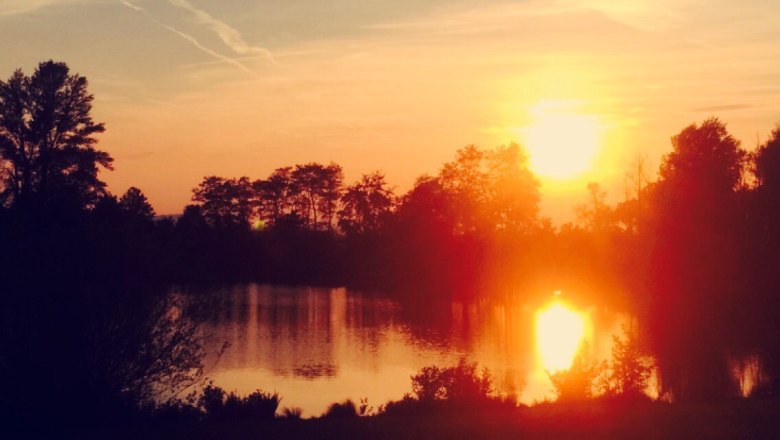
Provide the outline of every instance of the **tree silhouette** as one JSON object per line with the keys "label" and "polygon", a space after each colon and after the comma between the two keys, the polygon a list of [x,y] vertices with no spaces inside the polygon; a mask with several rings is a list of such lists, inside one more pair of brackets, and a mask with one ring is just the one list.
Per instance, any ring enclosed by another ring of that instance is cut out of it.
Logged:
{"label": "tree silhouette", "polygon": [[[780,265],[780,255],[777,251],[780,247],[780,125],[777,125],[765,143],[759,146],[754,158],[756,185],[752,198],[751,241],[750,252],[744,260],[750,261],[750,288],[753,293],[748,300],[749,310],[743,332],[749,335],[753,341],[759,341],[760,350],[764,353],[763,360],[766,369],[772,379],[767,385],[768,391],[776,394],[780,389],[780,289],[780,273],[777,269]],[[745,341],[745,345],[750,346],[749,341]]]}
{"label": "tree silhouette", "polygon": [[699,125],[690,125],[672,138],[673,151],[666,155],[660,169],[661,179],[653,187],[650,197],[651,212],[646,237],[651,240],[648,277],[650,297],[647,321],[654,350],[657,354],[662,387],[676,398],[698,400],[724,396],[734,391],[725,354],[726,346],[732,345],[735,326],[733,311],[739,304],[740,232],[744,225],[738,190],[741,186],[746,154],[720,121],[712,118]]}
{"label": "tree silhouette", "polygon": [[603,364],[599,364],[592,356],[588,342],[583,342],[573,360],[569,369],[552,372],[547,372],[554,387],[559,401],[575,401],[588,399],[594,397],[594,390],[599,373],[603,368]]}
{"label": "tree silhouette", "polygon": [[529,168],[527,155],[518,144],[514,143],[507,146],[488,151],[485,156],[487,170],[489,199],[487,208],[493,225],[497,230],[527,231],[536,224],[540,198],[538,181]]}
{"label": "tree silhouette", "polygon": [[18,69],[6,82],[0,81],[0,150],[2,187],[5,201],[19,201],[36,195],[48,199],[55,197],[71,197],[84,206],[91,206],[104,191],[105,184],[98,179],[98,166],[111,169],[112,158],[106,153],[94,148],[97,141],[94,135],[104,131],[103,123],[94,123],[91,116],[93,96],[87,92],[87,79],[77,74],[70,74],[68,66],[60,62],[48,61],[39,64],[32,76],[26,76]]}
{"label": "tree silhouette", "polygon": [[768,140],[757,149],[755,160],[755,172],[758,187],[774,194],[780,194],[780,123],[773,130]]}
{"label": "tree silhouette", "polygon": [[307,226],[311,229],[332,229],[337,209],[337,205],[340,198],[343,178],[343,172],[339,165],[332,163],[326,166],[316,163],[311,163],[303,165],[296,165],[291,173],[292,185],[294,189],[295,203],[299,213],[306,221]]}
{"label": "tree silhouette", "polygon": [[198,187],[194,188],[192,200],[201,204],[203,216],[212,227],[237,228],[248,228],[250,221],[254,214],[256,202],[251,182],[247,177],[229,179],[213,176],[204,178]]}
{"label": "tree silhouette", "polygon": [[138,219],[151,221],[154,217],[155,213],[153,208],[141,190],[136,187],[131,187],[119,198],[119,204],[122,209],[133,217]]}
{"label": "tree silhouette", "polygon": [[592,232],[599,233],[604,233],[608,232],[615,227],[615,216],[613,210],[606,202],[606,193],[597,182],[589,182],[587,186],[589,194],[589,202],[576,207],[578,221],[582,223],[586,228]]}
{"label": "tree silhouette", "polygon": [[259,202],[259,210],[261,217],[272,225],[276,226],[285,217],[294,213],[294,200],[296,196],[296,188],[293,183],[291,174],[292,168],[290,167],[277,168],[266,180],[258,180],[253,183],[253,187],[257,195]]}
{"label": "tree silhouette", "polygon": [[685,128],[678,134],[672,137],[673,152],[666,155],[660,169],[660,175],[663,180],[672,181],[686,189],[695,190],[709,193],[728,192],[735,190],[740,183],[747,155],[745,151],[740,148],[740,143],[728,133],[726,125],[716,118],[706,119],[700,126],[693,124]]}
{"label": "tree silhouette", "polygon": [[342,196],[341,202],[342,208],[339,212],[339,224],[342,230],[348,233],[362,233],[379,230],[390,213],[395,203],[395,197],[392,190],[388,188],[383,175],[379,171],[362,176],[360,180],[347,188]]}
{"label": "tree silhouette", "polygon": [[624,326],[622,328],[625,338],[613,335],[612,359],[610,363],[605,386],[607,394],[627,396],[639,396],[643,395],[648,386],[648,382],[653,369],[652,360],[645,348],[640,344],[638,332],[635,327]]}
{"label": "tree silhouette", "polygon": [[421,401],[443,400],[462,401],[488,399],[493,392],[492,385],[492,379],[488,370],[484,368],[481,373],[477,373],[477,364],[468,362],[462,358],[456,366],[442,368],[435,366],[425,367],[412,377],[412,389],[417,399]]}
{"label": "tree silhouette", "polygon": [[402,197],[398,212],[400,219],[410,227],[422,229],[433,229],[439,232],[451,232],[453,227],[453,215],[449,195],[438,178],[425,175],[418,178],[411,190]]}
{"label": "tree silhouette", "polygon": [[204,217],[202,207],[199,205],[194,205],[193,204],[185,206],[181,216],[176,223],[177,230],[184,231],[188,234],[196,234],[208,227],[208,225]]}
{"label": "tree silhouette", "polygon": [[487,185],[487,174],[483,166],[484,152],[474,145],[469,145],[457,151],[456,159],[444,165],[439,175],[439,179],[450,200],[451,210],[456,231],[455,232],[460,234],[473,231],[484,227],[486,212],[482,209],[488,196]]}
{"label": "tree silhouette", "polygon": [[456,235],[470,234],[477,232],[488,233],[498,230],[526,231],[536,223],[539,199],[538,182],[529,169],[526,155],[516,143],[485,152],[472,144],[457,151],[455,160],[445,164],[437,177],[420,179],[413,189],[402,201],[402,211],[409,214],[418,209],[423,217],[432,215],[442,223],[452,225],[451,232]]}

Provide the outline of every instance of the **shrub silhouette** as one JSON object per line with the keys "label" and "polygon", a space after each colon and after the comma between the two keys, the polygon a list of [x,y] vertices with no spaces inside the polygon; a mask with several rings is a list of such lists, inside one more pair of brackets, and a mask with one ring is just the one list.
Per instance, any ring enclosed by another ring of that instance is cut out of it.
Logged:
{"label": "shrub silhouette", "polygon": [[452,412],[483,410],[499,411],[518,408],[514,397],[501,397],[494,394],[492,387],[492,378],[486,368],[477,374],[477,364],[461,359],[455,367],[445,367],[429,366],[422,369],[415,375],[411,377],[414,396],[407,393],[401,400],[389,402],[379,408],[378,414],[407,415],[417,415],[421,413]]}
{"label": "shrub silhouette", "polygon": [[647,388],[649,378],[654,368],[652,359],[640,344],[637,331],[624,325],[622,327],[625,339],[615,335],[613,339],[612,357],[603,386],[605,394],[614,396],[635,397],[642,397]]}
{"label": "shrub silhouette", "polygon": [[588,343],[583,343],[573,361],[571,367],[567,370],[561,370],[553,372],[547,372],[554,387],[559,401],[576,401],[588,399],[594,397],[594,390],[599,373],[605,368],[606,364],[596,362],[592,357]]}
{"label": "shrub silhouette", "polygon": [[282,411],[282,418],[297,420],[301,419],[302,414],[303,410],[299,407],[285,407]]}
{"label": "shrub silhouette", "polygon": [[417,374],[412,377],[412,388],[418,400],[422,401],[435,400],[446,400],[461,401],[487,399],[491,396],[492,390],[490,373],[485,368],[479,375],[476,371],[477,363],[468,363],[465,359],[461,359],[456,367],[441,368],[434,366],[425,367]]}
{"label": "shrub silhouette", "polygon": [[343,402],[339,402],[333,403],[328,407],[326,411],[323,415],[324,418],[333,419],[343,419],[354,418],[358,417],[358,411],[354,403],[349,398]]}
{"label": "shrub silhouette", "polygon": [[235,392],[227,393],[221,388],[210,384],[204,388],[203,393],[198,402],[200,407],[204,410],[206,419],[235,421],[240,420],[270,420],[274,418],[281,399],[277,393],[269,393],[258,390],[244,397],[239,396]]}

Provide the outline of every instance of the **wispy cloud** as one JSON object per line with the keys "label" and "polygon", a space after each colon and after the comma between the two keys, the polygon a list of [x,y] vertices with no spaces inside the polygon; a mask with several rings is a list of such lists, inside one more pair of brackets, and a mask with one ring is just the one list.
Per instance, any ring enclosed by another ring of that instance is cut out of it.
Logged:
{"label": "wispy cloud", "polygon": [[126,0],[116,0],[121,4],[139,13],[143,14],[160,26],[169,31],[177,35],[198,49],[214,58],[219,62],[230,64],[251,75],[255,75],[254,72],[239,61],[217,52],[203,45],[193,36],[162,22],[156,18],[146,9],[130,2]]}
{"label": "wispy cloud", "polygon": [[252,55],[264,57],[271,62],[275,62],[271,51],[263,47],[253,46],[248,44],[237,30],[224,22],[215,18],[203,10],[195,8],[188,0],[169,0],[169,3],[190,13],[196,18],[197,22],[211,29],[220,39],[223,43],[236,53],[242,55]]}
{"label": "wispy cloud", "polygon": [[82,3],[89,0],[4,0],[0,2],[0,17],[28,13],[51,6],[61,6],[78,3]]}
{"label": "wispy cloud", "polygon": [[131,3],[124,0],[116,0],[120,3],[138,12],[146,12],[144,8],[135,5]]}

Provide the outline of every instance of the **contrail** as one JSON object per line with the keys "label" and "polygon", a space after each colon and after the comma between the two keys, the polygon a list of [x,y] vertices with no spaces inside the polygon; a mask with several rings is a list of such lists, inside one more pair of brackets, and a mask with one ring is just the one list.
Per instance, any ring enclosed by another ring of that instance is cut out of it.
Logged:
{"label": "contrail", "polygon": [[126,0],[116,0],[121,4],[137,12],[142,13],[158,25],[177,35],[191,44],[198,49],[220,61],[233,65],[245,72],[251,75],[256,76],[255,72],[250,69],[240,62],[217,52],[201,44],[196,38],[162,22],[156,18],[146,9],[136,5]]}
{"label": "contrail", "polygon": [[[186,10],[194,14],[200,23],[211,28],[227,46],[237,53],[256,56],[261,55],[274,64],[277,64],[269,50],[248,45],[236,30],[206,13],[193,7],[187,0],[168,0],[172,5]],[[160,26],[184,39],[197,48],[215,58],[216,62],[228,63],[233,65],[257,78],[259,76],[239,61],[221,54],[202,45],[197,39],[166,24],[157,19],[146,9],[136,5],[127,0],[116,0],[121,4],[135,11],[143,14]],[[307,97],[296,94],[292,97],[300,101],[306,106],[325,116],[327,120],[332,121],[341,126],[356,131],[361,131],[372,136],[386,138],[383,134],[351,124],[338,115],[328,112],[323,112],[319,105]]]}
{"label": "contrail", "polygon": [[262,56],[272,63],[276,63],[269,49],[248,45],[238,31],[224,22],[213,17],[205,11],[196,8],[186,0],[168,0],[170,4],[187,11],[194,15],[197,19],[199,23],[208,27],[215,32],[225,45],[235,52],[242,55],[258,55]]}
{"label": "contrail", "polygon": [[118,0],[118,2],[138,12],[146,12],[146,10],[145,9],[132,4],[124,0]]}
{"label": "contrail", "polygon": [[221,54],[204,46],[193,37],[170,26],[162,24],[164,28],[178,35],[182,38],[190,42],[194,46],[204,52],[211,55],[219,60],[233,65],[250,74],[254,75],[254,72],[238,61],[236,60]]}

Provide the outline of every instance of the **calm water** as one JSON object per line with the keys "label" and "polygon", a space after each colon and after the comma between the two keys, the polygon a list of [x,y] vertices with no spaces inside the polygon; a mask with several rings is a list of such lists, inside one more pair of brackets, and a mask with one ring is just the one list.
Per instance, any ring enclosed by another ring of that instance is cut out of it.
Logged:
{"label": "calm water", "polygon": [[[534,316],[539,307],[552,298],[542,298],[535,303],[447,302],[424,309],[408,305],[403,306],[393,300],[338,288],[293,288],[250,284],[224,289],[216,289],[197,296],[208,303],[205,326],[208,374],[219,387],[244,394],[257,390],[276,391],[283,397],[281,407],[302,407],[305,416],[320,415],[331,402],[352,398],[355,402],[364,397],[375,407],[391,399],[398,399],[411,390],[410,376],[426,365],[452,366],[462,357],[489,369],[494,379],[494,386],[500,393],[514,393],[525,403],[552,398],[551,385],[538,358],[534,335]],[[598,357],[606,358],[611,348],[611,335],[619,333],[620,325],[626,321],[626,315],[591,308],[584,311],[590,319],[591,344]],[[214,354],[226,343],[230,344],[219,359]]]}

